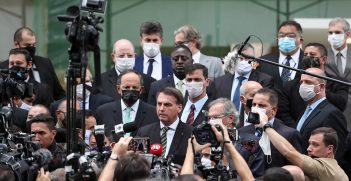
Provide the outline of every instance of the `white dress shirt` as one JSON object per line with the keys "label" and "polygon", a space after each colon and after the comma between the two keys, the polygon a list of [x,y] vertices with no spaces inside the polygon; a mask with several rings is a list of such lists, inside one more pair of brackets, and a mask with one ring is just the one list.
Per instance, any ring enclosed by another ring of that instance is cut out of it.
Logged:
{"label": "white dress shirt", "polygon": [[[179,118],[177,118],[175,122],[174,122],[169,126],[167,127],[171,128],[167,131],[167,148],[165,154],[165,156],[168,156],[169,150],[171,146],[175,133],[177,127],[179,123]],[[160,123],[161,128],[160,131],[160,138],[162,135],[162,128],[166,126],[161,122]],[[150,131],[152,131],[151,129]]]}
{"label": "white dress shirt", "polygon": [[188,98],[188,100],[185,106],[184,107],[181,117],[181,121],[185,123],[186,123],[188,116],[191,110],[190,108],[193,103],[195,107],[194,116],[194,121],[202,109],[203,105],[205,104],[208,99],[208,98],[207,94],[206,96],[202,98],[196,102],[195,103],[191,102]]}
{"label": "white dress shirt", "polygon": [[[184,78],[182,81],[182,94],[184,98],[186,91],[185,83],[186,83]],[[175,85],[175,88],[178,89],[178,85],[176,84],[180,81],[179,80],[175,75],[174,73],[173,76],[174,81]]]}
{"label": "white dress shirt", "polygon": [[[299,63],[300,50],[301,52],[300,47],[297,52],[291,56],[290,65],[290,67],[295,68],[297,68]],[[285,64],[287,60],[286,61],[286,56],[280,52],[279,59],[279,64]],[[296,71],[289,70],[289,80],[291,80],[295,78],[296,72]],[[281,76],[283,69],[283,67],[279,67],[279,72],[280,76]]]}
{"label": "white dress shirt", "polygon": [[35,64],[33,62],[32,67],[32,71],[34,79],[39,83],[41,83],[41,81],[40,76]]}
{"label": "white dress shirt", "polygon": [[[155,56],[157,57],[151,58],[155,60],[153,63],[153,70],[151,76],[152,77],[156,79],[157,80],[163,79],[162,78],[162,58],[161,53],[157,53],[159,54]],[[143,57],[144,55],[144,63],[143,61],[144,66],[142,67],[144,67],[143,72],[145,74],[147,74],[147,72],[149,64],[149,59],[151,59],[144,54]]]}
{"label": "white dress shirt", "polygon": [[[138,110],[139,104],[139,100],[137,100],[131,107],[132,111],[131,109],[130,116],[130,120],[134,122],[135,120],[136,114]],[[124,110],[127,108],[127,104],[126,106],[122,99],[121,98],[122,117],[122,119],[124,118],[126,113],[125,112]],[[123,120],[123,122],[122,120],[123,124],[127,123]]]}
{"label": "white dress shirt", "polygon": [[197,53],[193,54],[192,59],[193,57],[193,63],[199,63],[200,59],[201,53],[199,50]]}

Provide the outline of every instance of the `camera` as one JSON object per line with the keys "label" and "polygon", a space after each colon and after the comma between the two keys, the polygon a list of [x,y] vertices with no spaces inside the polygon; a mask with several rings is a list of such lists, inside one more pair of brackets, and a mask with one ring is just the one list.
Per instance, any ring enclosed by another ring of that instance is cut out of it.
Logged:
{"label": "camera", "polygon": [[203,144],[210,143],[211,145],[211,147],[217,147],[221,144],[217,141],[216,136],[212,129],[210,124],[206,123],[203,123],[194,128],[193,133],[196,139],[199,144]]}
{"label": "camera", "polygon": [[248,121],[247,119],[248,123],[256,124],[259,124],[260,122],[260,118],[258,113],[249,112],[248,117]]}
{"label": "camera", "polygon": [[129,150],[131,150],[135,152],[135,151],[139,151],[145,153],[149,153],[150,149],[150,138],[146,137],[137,137],[135,138],[131,138],[133,139],[129,142],[128,149]]}

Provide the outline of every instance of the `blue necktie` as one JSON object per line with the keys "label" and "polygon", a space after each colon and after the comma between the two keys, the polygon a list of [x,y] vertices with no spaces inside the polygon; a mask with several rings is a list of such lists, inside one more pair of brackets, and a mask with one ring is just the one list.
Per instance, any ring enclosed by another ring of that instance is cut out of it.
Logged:
{"label": "blue necktie", "polygon": [[[290,70],[286,68],[283,68],[282,75],[281,73],[281,78],[283,82],[283,84],[289,80],[290,76]],[[287,56],[286,58],[286,62],[287,63],[283,64],[290,67],[290,60],[292,59],[291,56]]]}
{"label": "blue necktie", "polygon": [[243,76],[239,76],[238,78],[237,76],[238,81],[239,81],[234,94],[233,101],[233,102],[235,106],[237,111],[239,111],[240,105],[240,88],[242,84],[242,82],[247,78]]}
{"label": "blue necktie", "polygon": [[149,64],[147,71],[147,75],[150,76],[151,76],[151,75],[153,71],[153,64],[155,60],[154,59],[150,59],[148,60]]}
{"label": "blue necktie", "polygon": [[297,129],[299,132],[301,128],[304,123],[308,117],[310,112],[311,112],[312,108],[309,106],[308,106],[305,111],[301,118],[300,119],[297,125],[296,129]]}
{"label": "blue necktie", "polygon": [[255,135],[260,138],[261,138],[261,137],[263,133],[263,128],[256,127],[255,130]]}

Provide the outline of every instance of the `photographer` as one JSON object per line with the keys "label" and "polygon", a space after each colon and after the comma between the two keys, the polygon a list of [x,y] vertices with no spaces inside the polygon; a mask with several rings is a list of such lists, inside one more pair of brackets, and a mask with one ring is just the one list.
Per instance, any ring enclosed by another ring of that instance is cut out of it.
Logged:
{"label": "photographer", "polygon": [[[248,166],[245,161],[235,148],[231,141],[230,140],[228,132],[225,126],[221,123],[215,126],[219,126],[221,131],[218,131],[216,127],[212,126],[212,129],[216,136],[217,141],[224,145],[226,150],[228,151],[232,158],[233,162],[238,174],[241,178],[243,181],[250,180],[254,180],[254,178]],[[188,144],[186,157],[181,171],[181,175],[188,174],[192,174],[194,173],[193,169],[194,157],[195,153],[196,153],[210,146],[209,142],[208,144],[201,145],[197,143],[196,139],[192,138],[188,140]]]}

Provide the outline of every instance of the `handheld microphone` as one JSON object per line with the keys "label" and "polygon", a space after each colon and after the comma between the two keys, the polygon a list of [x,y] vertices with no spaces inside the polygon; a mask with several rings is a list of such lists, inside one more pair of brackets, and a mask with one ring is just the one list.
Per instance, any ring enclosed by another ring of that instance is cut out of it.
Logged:
{"label": "handheld microphone", "polygon": [[104,145],[105,133],[104,125],[94,125],[94,135],[98,149],[99,152],[102,152],[103,150]]}
{"label": "handheld microphone", "polygon": [[150,147],[150,154],[157,155],[155,156],[160,157],[162,154],[162,145],[160,144],[151,144]]}
{"label": "handheld microphone", "polygon": [[137,129],[136,123],[133,121],[125,124],[121,124],[115,125],[114,130],[116,134],[123,134],[136,131]]}
{"label": "handheld microphone", "polygon": [[242,45],[238,51],[238,54],[241,55],[242,55],[242,53],[243,49],[248,42],[251,37],[251,35],[249,35]]}

